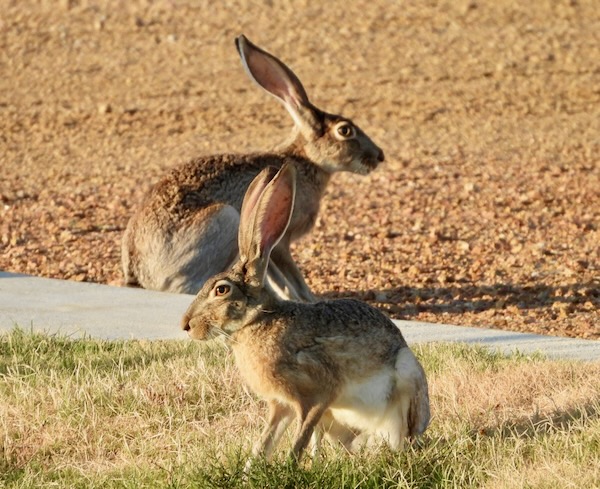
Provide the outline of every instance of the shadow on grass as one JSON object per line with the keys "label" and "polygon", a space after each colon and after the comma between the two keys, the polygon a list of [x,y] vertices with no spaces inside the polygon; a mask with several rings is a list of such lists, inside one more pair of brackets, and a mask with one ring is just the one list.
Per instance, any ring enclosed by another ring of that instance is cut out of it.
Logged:
{"label": "shadow on grass", "polygon": [[522,438],[533,439],[540,436],[551,434],[558,432],[567,432],[578,426],[582,426],[590,421],[600,419],[600,396],[582,405],[563,410],[558,410],[551,414],[542,416],[538,414],[519,419],[503,422],[496,426],[484,427],[477,431],[481,435],[492,437],[499,436],[502,438]]}

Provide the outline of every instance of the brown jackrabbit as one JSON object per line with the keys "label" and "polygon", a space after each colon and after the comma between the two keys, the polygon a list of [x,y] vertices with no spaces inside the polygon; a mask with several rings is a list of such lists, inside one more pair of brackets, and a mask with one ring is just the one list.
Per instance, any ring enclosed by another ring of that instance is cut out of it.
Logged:
{"label": "brown jackrabbit", "polygon": [[185,314],[181,325],[193,339],[205,340],[224,334],[233,350],[238,368],[250,388],[267,401],[270,411],[268,423],[252,454],[269,456],[293,418],[298,421],[292,454],[298,460],[316,428],[317,441],[323,431],[352,450],[359,440],[361,444],[379,439],[400,450],[406,438],[420,435],[427,427],[430,415],[427,380],[420,364],[407,345],[399,329],[383,313],[363,302],[347,299],[324,301],[309,304],[283,300],[265,283],[270,253],[285,234],[292,215],[295,189],[295,172],[293,164],[285,164],[273,178],[274,170],[265,169],[254,180],[247,191],[241,211],[239,239],[239,258],[230,271],[209,278]]}
{"label": "brown jackrabbit", "polygon": [[290,253],[290,243],[308,232],[314,225],[324,191],[332,173],[344,170],[366,175],[385,159],[383,153],[350,119],[323,112],[311,104],[301,83],[294,73],[278,59],[254,45],[244,35],[236,38],[236,45],[247,73],[254,81],[284,104],[295,122],[296,131],[290,143],[277,151],[251,154],[229,154],[200,157],[172,170],[152,188],[130,220],[122,240],[122,262],[126,283],[152,289],[184,293],[196,293],[208,278],[227,269],[236,260],[239,213],[245,191],[254,177],[266,166],[280,168],[287,162],[296,167],[298,194],[288,230],[272,253],[268,274],[272,285],[284,297],[311,302],[313,297]]}

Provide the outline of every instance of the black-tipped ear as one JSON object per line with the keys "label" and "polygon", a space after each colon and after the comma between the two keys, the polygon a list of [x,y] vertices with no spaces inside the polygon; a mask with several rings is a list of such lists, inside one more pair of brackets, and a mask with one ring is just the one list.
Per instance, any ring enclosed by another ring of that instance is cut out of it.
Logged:
{"label": "black-tipped ear", "polygon": [[[271,252],[285,233],[289,224],[293,210],[295,195],[295,168],[290,164],[285,164],[263,189],[255,204],[250,212],[249,217],[241,226],[246,226],[244,230],[240,229],[239,242],[240,260],[245,262],[248,281],[258,286],[263,286]],[[251,197],[246,194],[245,201],[255,200],[254,194],[267,174],[262,172],[255,178],[259,180],[253,188]]]}
{"label": "black-tipped ear", "polygon": [[305,90],[298,77],[279,59],[250,42],[244,35],[240,35],[235,42],[244,67],[249,77],[265,90],[282,102],[293,118],[297,126],[303,131],[314,131],[317,119],[314,108],[309,100]]}

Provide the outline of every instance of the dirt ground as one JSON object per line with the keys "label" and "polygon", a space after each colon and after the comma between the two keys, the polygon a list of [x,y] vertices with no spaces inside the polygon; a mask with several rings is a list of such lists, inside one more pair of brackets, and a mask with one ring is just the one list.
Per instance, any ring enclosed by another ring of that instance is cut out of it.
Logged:
{"label": "dirt ground", "polygon": [[393,317],[600,339],[600,11],[597,0],[480,1],[375,1],[221,2],[138,1],[132,2],[0,1],[0,270],[75,280],[121,285],[120,239],[132,210],[149,188],[168,168],[198,154],[269,148],[288,135],[293,122],[282,107],[251,83],[244,73],[232,41],[241,32],[288,63],[299,76],[316,106],[351,117],[385,150],[386,162],[368,177],[340,173],[333,178],[314,232],[297,244],[294,253],[314,292],[330,297],[354,295],[388,311]]}

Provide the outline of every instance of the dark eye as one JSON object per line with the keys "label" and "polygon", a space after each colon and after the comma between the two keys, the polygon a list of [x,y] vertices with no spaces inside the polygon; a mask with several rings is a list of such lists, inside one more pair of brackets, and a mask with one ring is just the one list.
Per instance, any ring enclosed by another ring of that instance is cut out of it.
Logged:
{"label": "dark eye", "polygon": [[354,136],[354,128],[348,123],[342,123],[338,125],[336,129],[338,134],[343,138],[349,138],[353,136]]}
{"label": "dark eye", "polygon": [[221,284],[216,286],[214,290],[215,292],[215,296],[224,296],[224,295],[228,294],[231,289],[232,288],[228,285],[224,284]]}

